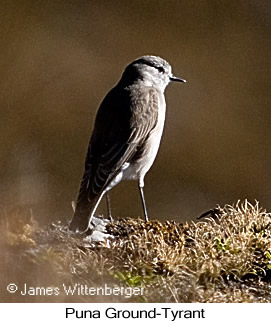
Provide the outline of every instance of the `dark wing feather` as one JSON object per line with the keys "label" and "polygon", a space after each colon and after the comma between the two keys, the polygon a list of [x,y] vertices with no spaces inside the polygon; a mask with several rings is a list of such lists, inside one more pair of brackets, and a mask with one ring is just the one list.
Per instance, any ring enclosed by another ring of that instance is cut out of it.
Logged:
{"label": "dark wing feather", "polygon": [[85,163],[85,168],[78,197],[74,219],[79,213],[79,218],[88,218],[99,199],[99,197],[117,174],[124,163],[130,161],[147,138],[150,132],[156,126],[158,115],[158,96],[156,91],[150,87],[139,93],[139,88],[135,87],[121,89],[116,86],[106,96],[99,109],[96,118],[93,133],[90,141]]}

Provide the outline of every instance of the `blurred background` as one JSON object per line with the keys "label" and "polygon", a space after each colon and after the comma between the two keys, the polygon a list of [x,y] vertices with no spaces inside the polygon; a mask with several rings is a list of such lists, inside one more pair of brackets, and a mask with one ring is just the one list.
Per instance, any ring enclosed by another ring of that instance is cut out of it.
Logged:
{"label": "blurred background", "polygon": [[[240,199],[259,200],[264,207],[271,209],[271,163],[270,56],[271,2],[267,0],[179,0],[93,1],[89,0],[19,1],[10,0],[0,2],[0,106],[1,112],[0,125],[0,199],[1,213],[27,212],[31,209],[35,218],[43,225],[58,220],[69,220],[72,215],[71,202],[76,199],[83,168],[86,151],[96,111],[105,94],[118,82],[126,65],[139,56],[150,54],[159,55],[170,62],[176,75],[188,80],[187,84],[171,84],[166,91],[167,105],[167,116],[164,134],[157,160],[145,180],[146,187],[145,192],[151,218],[170,219],[181,221],[192,219],[218,204],[233,203]],[[143,216],[136,182],[123,182],[113,189],[111,196],[114,217],[132,216]],[[99,209],[99,213],[104,213],[104,201]]]}

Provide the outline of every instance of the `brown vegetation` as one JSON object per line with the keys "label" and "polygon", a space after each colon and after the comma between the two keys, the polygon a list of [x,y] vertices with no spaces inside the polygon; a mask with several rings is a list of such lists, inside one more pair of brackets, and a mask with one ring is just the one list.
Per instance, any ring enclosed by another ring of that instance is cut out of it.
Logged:
{"label": "brown vegetation", "polygon": [[[111,237],[102,242],[93,242],[89,237],[73,234],[62,224],[53,224],[45,229],[40,227],[30,218],[26,224],[14,217],[1,225],[2,262],[1,269],[2,301],[17,302],[33,301],[38,302],[44,301],[95,302],[233,302],[271,302],[271,214],[260,208],[257,202],[254,206],[246,201],[232,206],[226,205],[215,215],[201,222],[178,223],[171,221],[161,222],[157,220],[146,222],[140,219],[123,218],[108,224],[106,230]],[[30,286],[56,286],[81,284],[96,288],[106,285],[113,287],[143,287],[143,294],[130,297],[121,296],[63,295],[40,296],[13,294],[6,293],[6,286],[11,282],[15,283],[22,289],[23,284]]]}

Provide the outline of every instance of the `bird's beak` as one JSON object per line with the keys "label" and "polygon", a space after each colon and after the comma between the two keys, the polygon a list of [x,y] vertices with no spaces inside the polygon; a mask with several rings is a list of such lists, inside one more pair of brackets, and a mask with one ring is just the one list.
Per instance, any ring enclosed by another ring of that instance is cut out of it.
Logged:
{"label": "bird's beak", "polygon": [[186,82],[186,80],[184,79],[179,78],[172,75],[171,77],[170,75],[170,81],[181,82],[187,83]]}

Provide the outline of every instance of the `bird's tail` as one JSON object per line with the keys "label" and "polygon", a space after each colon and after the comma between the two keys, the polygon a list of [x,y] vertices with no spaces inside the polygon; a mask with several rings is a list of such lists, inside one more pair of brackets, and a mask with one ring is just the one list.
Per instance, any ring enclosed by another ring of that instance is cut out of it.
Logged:
{"label": "bird's tail", "polygon": [[90,200],[88,196],[87,191],[86,193],[79,196],[76,205],[72,220],[70,223],[69,229],[76,232],[83,232],[87,231],[88,228],[92,218],[104,193],[105,192],[102,192]]}

